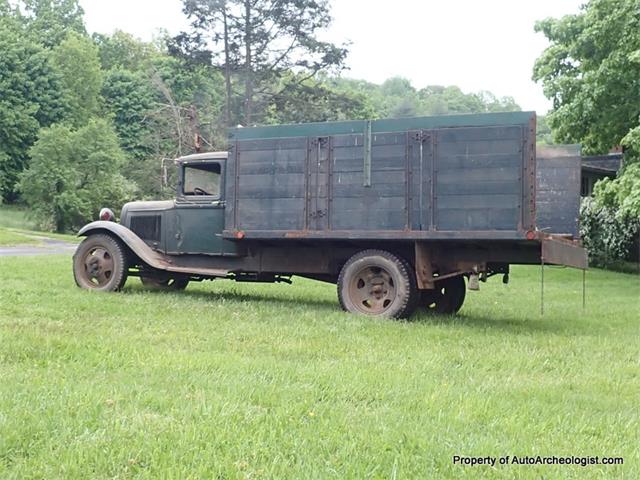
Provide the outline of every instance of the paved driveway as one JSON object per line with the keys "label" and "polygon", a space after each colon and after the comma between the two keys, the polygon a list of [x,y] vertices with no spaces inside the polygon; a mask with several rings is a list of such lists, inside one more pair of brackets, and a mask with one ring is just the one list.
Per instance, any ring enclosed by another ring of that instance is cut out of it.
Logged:
{"label": "paved driveway", "polygon": [[45,237],[34,237],[42,243],[37,245],[0,246],[0,257],[5,256],[26,256],[35,255],[66,254],[71,254],[75,251],[77,244]]}

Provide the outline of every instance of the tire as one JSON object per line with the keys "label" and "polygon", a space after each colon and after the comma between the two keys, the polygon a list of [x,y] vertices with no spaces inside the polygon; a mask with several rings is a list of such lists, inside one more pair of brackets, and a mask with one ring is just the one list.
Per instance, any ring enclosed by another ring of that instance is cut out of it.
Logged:
{"label": "tire", "polygon": [[437,281],[433,290],[422,290],[420,293],[420,304],[428,313],[435,314],[452,315],[457,313],[461,308],[464,302],[466,295],[466,287],[463,275],[448,278],[441,281]]}
{"label": "tire", "polygon": [[103,234],[93,234],[84,239],[77,248],[73,256],[73,271],[75,282],[80,288],[97,291],[119,291],[124,285],[127,279],[127,272],[128,268],[126,252],[121,242],[109,235]]}
{"label": "tire", "polygon": [[389,252],[381,250],[365,250],[352,256],[343,267],[339,275],[337,287],[340,304],[344,310],[354,313],[387,318],[407,318],[412,314],[415,308],[418,291],[416,285],[415,275],[413,271],[405,260]]}
{"label": "tire", "polygon": [[152,277],[140,276],[140,280],[145,287],[147,287],[164,290],[184,290],[189,283],[189,279],[177,278],[164,278]]}

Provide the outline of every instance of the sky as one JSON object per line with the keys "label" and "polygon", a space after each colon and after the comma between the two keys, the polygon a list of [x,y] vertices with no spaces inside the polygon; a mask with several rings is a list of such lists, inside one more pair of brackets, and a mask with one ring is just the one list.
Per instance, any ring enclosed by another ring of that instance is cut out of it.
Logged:
{"label": "sky", "polygon": [[[330,0],[334,23],[321,37],[337,43],[351,42],[345,76],[380,83],[393,76],[407,77],[417,89],[430,85],[457,85],[467,93],[488,90],[499,96],[512,96],[523,109],[545,113],[552,105],[543,95],[541,86],[531,80],[534,61],[547,45],[546,37],[533,31],[536,20],[578,12],[584,0]],[[124,30],[143,40],[150,40],[162,28],[174,35],[189,26],[182,13],[180,0],[79,0],[84,9],[87,27],[90,32],[111,33],[116,29]]]}

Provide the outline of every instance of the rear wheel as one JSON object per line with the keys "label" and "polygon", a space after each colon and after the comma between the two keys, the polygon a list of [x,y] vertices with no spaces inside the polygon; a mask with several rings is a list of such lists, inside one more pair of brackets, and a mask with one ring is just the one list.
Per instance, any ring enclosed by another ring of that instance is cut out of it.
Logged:
{"label": "rear wheel", "polygon": [[103,291],[119,291],[124,285],[127,278],[127,258],[124,248],[120,242],[111,236],[103,234],[93,234],[81,242],[73,256],[73,272],[76,283],[79,287],[90,290]]}
{"label": "rear wheel", "polygon": [[168,278],[154,277],[140,276],[140,279],[143,285],[147,287],[159,289],[174,290],[184,290],[187,286],[190,280],[181,278]]}
{"label": "rear wheel", "polygon": [[389,252],[380,250],[366,250],[356,254],[349,259],[342,269],[338,281],[338,295],[342,309],[354,313],[391,318],[405,318],[410,316],[415,308],[417,291],[415,280],[415,276],[405,260]]}
{"label": "rear wheel", "polygon": [[440,281],[436,281],[434,289],[426,290],[421,291],[420,303],[429,313],[436,314],[455,314],[462,308],[466,294],[466,288],[463,275],[455,276]]}

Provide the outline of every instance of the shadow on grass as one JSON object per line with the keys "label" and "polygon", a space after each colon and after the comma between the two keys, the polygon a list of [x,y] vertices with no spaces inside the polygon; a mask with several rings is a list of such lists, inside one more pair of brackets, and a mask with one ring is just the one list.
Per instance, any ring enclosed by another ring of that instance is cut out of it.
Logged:
{"label": "shadow on grass", "polygon": [[193,290],[175,291],[158,289],[141,287],[125,287],[122,292],[124,294],[134,294],[141,293],[159,295],[169,295],[173,294],[205,301],[209,303],[214,303],[218,301],[229,301],[241,303],[250,302],[260,302],[261,304],[278,305],[286,305],[317,308],[319,307],[325,310],[339,311],[337,301],[309,298],[299,298],[287,296],[278,296],[270,294],[252,293],[247,293],[231,291],[213,291]]}
{"label": "shadow on grass", "polygon": [[583,323],[562,321],[554,316],[539,317],[534,314],[530,316],[518,319],[510,318],[499,312],[494,315],[488,315],[463,312],[457,315],[433,315],[417,312],[412,318],[411,322],[426,325],[446,326],[476,330],[492,330],[516,334],[545,333],[567,336],[573,336],[592,335],[602,328],[591,323],[587,324]]}
{"label": "shadow on grass", "polygon": [[[463,311],[457,315],[430,315],[419,310],[405,323],[410,325],[450,327],[456,329],[483,330],[504,332],[516,334],[545,333],[567,335],[584,335],[596,333],[593,324],[586,325],[581,323],[560,321],[554,316],[540,317],[533,313],[528,317],[517,319],[510,318],[497,312],[491,315],[479,314]],[[276,306],[293,309],[297,307],[314,309],[321,314],[342,312],[336,300],[321,299],[305,297],[280,296],[267,293],[249,293],[230,291],[208,291],[200,290],[168,291],[156,289],[151,289],[136,285],[124,289],[122,293],[126,294],[179,295],[208,303],[215,303],[220,301],[241,303],[250,302],[257,302],[261,305]]]}

